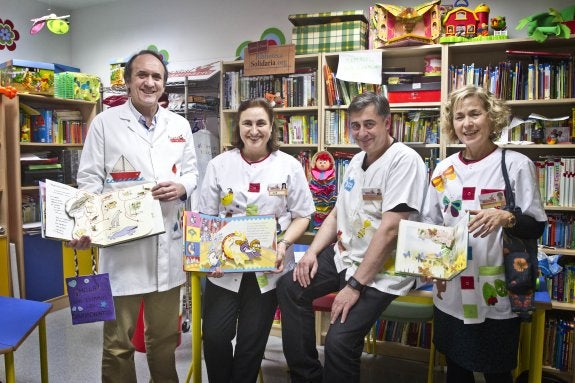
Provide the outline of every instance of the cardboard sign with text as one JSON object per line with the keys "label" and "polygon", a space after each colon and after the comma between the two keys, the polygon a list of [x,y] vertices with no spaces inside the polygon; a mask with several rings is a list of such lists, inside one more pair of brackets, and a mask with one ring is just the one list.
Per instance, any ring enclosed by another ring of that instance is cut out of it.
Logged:
{"label": "cardboard sign with text", "polygon": [[277,74],[290,74],[295,72],[295,44],[277,46],[277,45],[269,45],[269,41],[264,40],[249,44],[244,54],[244,76],[253,76]]}

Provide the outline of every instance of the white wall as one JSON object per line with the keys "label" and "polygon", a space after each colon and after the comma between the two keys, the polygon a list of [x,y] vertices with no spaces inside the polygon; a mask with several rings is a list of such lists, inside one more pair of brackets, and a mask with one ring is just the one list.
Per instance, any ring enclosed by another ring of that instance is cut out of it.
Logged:
{"label": "white wall", "polygon": [[[35,36],[29,36],[30,18],[45,15],[46,5],[29,0],[0,0],[0,18],[13,20],[21,35],[17,50],[13,52],[0,51],[0,62],[10,57],[63,63],[79,67],[85,72],[96,74],[101,77],[105,85],[109,85],[109,63],[120,58],[125,58],[151,44],[169,51],[171,66],[190,66],[196,63],[222,59],[229,60],[234,58],[237,46],[245,40],[257,41],[264,30],[270,27],[278,27],[290,43],[292,26],[288,19],[288,14],[354,9],[363,9],[367,17],[369,6],[377,2],[372,0],[359,0],[352,2],[344,0],[203,0],[121,0],[112,3],[71,11],[71,29],[69,35],[57,36],[45,31]],[[508,0],[487,3],[491,8],[490,16],[506,15],[510,37],[526,37],[526,30],[518,31],[514,29],[520,19],[534,13],[546,11],[548,7],[562,8],[566,6],[565,0],[521,0]],[[402,5],[415,5],[426,0],[399,0],[386,2]],[[470,2],[470,8],[475,8],[480,2]]]}
{"label": "white wall", "polygon": [[13,58],[64,64],[70,65],[72,60],[71,53],[71,34],[61,35],[56,35],[48,31],[46,27],[34,36],[29,33],[32,24],[31,19],[40,17],[50,13],[55,13],[58,15],[67,15],[66,11],[54,7],[51,12],[47,12],[47,5],[36,1],[26,0],[0,0],[0,18],[3,22],[7,19],[12,21],[20,36],[16,43],[16,48],[13,52],[6,49],[0,50],[0,63]]}

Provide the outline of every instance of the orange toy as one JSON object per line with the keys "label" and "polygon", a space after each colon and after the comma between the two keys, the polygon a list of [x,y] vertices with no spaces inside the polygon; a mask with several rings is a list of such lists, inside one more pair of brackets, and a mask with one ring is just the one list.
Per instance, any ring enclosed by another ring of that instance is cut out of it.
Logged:
{"label": "orange toy", "polygon": [[0,93],[4,94],[11,99],[14,98],[17,93],[17,89],[15,87],[11,86],[0,86]]}

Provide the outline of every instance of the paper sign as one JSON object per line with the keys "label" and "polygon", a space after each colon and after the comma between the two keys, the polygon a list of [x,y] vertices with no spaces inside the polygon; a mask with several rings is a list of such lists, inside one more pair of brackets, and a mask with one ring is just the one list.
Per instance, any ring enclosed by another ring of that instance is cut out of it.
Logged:
{"label": "paper sign", "polygon": [[295,72],[295,44],[278,46],[270,45],[267,40],[248,44],[244,54],[244,75],[248,76],[252,76],[276,74],[289,74]]}
{"label": "paper sign", "polygon": [[369,51],[353,52],[343,52],[339,54],[339,61],[336,78],[345,81],[357,82],[375,84],[379,85],[382,81],[382,51],[374,50],[367,50]]}
{"label": "paper sign", "polygon": [[105,273],[101,274],[79,276],[66,278],[66,281],[73,324],[90,323],[115,319],[115,311],[109,278],[109,274]]}

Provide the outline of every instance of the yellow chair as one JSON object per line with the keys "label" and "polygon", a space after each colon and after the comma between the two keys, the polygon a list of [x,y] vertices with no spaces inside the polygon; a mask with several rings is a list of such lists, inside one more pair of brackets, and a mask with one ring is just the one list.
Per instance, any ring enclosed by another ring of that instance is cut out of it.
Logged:
{"label": "yellow chair", "polygon": [[[396,298],[382,313],[380,317],[381,320],[403,322],[429,322],[433,325],[433,301],[431,297],[413,296],[408,295]],[[433,342],[431,342],[429,354],[428,368],[427,383],[433,383],[434,379],[434,371],[436,354]],[[374,325],[367,339],[367,351],[370,353],[375,353],[376,347],[376,329]],[[432,329],[431,339],[433,337],[433,326]]]}

